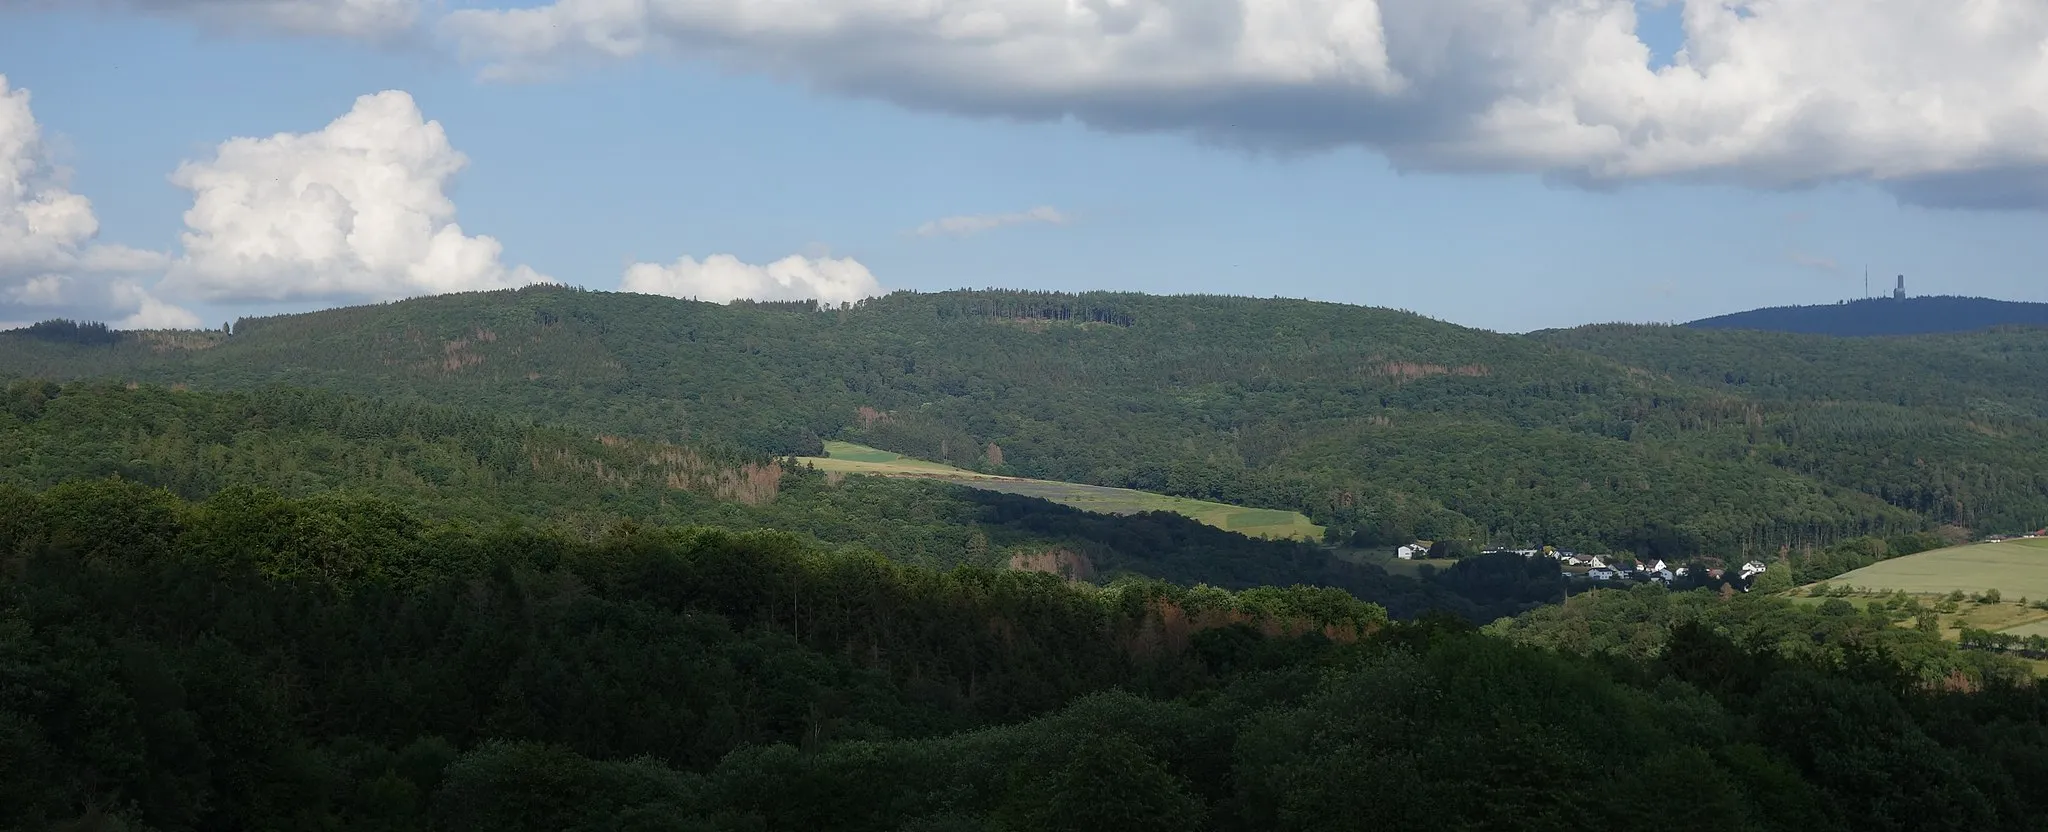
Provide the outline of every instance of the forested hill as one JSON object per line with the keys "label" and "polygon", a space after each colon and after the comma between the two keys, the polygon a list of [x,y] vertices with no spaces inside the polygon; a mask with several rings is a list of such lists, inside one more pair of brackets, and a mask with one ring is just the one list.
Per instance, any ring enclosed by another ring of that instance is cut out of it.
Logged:
{"label": "forested hill", "polygon": [[2016,302],[1974,297],[1932,296],[1900,299],[1874,298],[1827,305],[1764,308],[1692,321],[1685,326],[1706,329],[1743,329],[1842,336],[1878,336],[1968,332],[2003,326],[2048,326],[2048,303]]}
{"label": "forested hill", "polygon": [[[0,334],[0,372],[238,389],[280,384],[435,401],[602,434],[764,455],[813,454],[831,436],[972,469],[1299,510],[1359,543],[1398,543],[1418,536],[1620,549],[1665,556],[1719,555],[1956,523],[1988,530],[2037,528],[2048,506],[2034,435],[2042,414],[2019,395],[1986,399],[1999,416],[1875,399],[1850,406],[1773,396],[1591,351],[1566,340],[1499,335],[1387,310],[1302,301],[1012,292],[901,293],[826,312],[804,304],[704,304],[654,297],[540,287],[240,321],[227,333],[107,333],[83,328]],[[1838,462],[1842,446],[1863,450]]]}
{"label": "forested hill", "polygon": [[28,382],[0,387],[0,486],[46,487],[82,478],[110,478],[159,487],[194,501],[253,488],[345,507],[380,501],[436,519],[482,528],[532,528],[588,540],[646,524],[690,524],[744,531],[775,529],[825,547],[883,555],[894,562],[933,567],[1057,567],[1102,584],[1129,576],[1232,589],[1304,585],[1339,588],[1405,618],[1433,609],[1484,622],[1563,597],[1563,580],[1548,565],[1474,560],[1418,580],[1338,558],[1314,544],[1248,538],[1161,511],[1122,518],[1093,514],[1028,497],[972,490],[938,483],[863,477],[839,479],[784,460],[715,454],[687,446],[588,437],[440,406],[368,400],[319,391],[285,389],[222,393],[85,383]]}

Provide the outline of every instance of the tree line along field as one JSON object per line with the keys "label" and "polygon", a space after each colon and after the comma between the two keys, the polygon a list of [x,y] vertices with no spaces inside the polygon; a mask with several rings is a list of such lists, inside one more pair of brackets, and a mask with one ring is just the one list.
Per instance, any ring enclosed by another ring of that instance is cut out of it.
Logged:
{"label": "tree line along field", "polygon": [[1096,513],[1122,515],[1159,511],[1177,514],[1217,528],[1254,537],[1283,540],[1320,541],[1325,531],[1299,512],[1251,508],[1128,489],[987,474],[929,461],[914,459],[884,450],[842,441],[826,441],[826,456],[799,458],[803,462],[828,473],[936,479],[975,488],[1043,499],[1054,503]]}

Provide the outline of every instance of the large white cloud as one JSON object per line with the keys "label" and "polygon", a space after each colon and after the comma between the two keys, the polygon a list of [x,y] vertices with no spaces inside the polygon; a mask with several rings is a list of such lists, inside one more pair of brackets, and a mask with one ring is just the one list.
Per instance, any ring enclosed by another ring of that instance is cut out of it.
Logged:
{"label": "large white cloud", "polygon": [[456,208],[444,189],[468,160],[450,144],[439,122],[426,121],[412,98],[402,91],[388,91],[359,98],[349,112],[317,132],[232,139],[220,145],[213,159],[183,164],[170,179],[195,194],[193,207],[185,213],[184,255],[174,264],[162,287],[165,292],[223,301],[318,299],[386,299],[469,290],[508,288],[546,279],[525,266],[509,268],[500,262],[501,244],[489,236],[467,236],[455,221]]}
{"label": "large white cloud", "polygon": [[534,9],[454,11],[438,30],[489,75],[515,77],[582,62],[653,53],[708,60],[924,109],[1042,119],[1072,117],[1105,130],[1183,130],[1216,140],[1279,149],[1370,146],[1406,169],[1535,171],[1587,183],[1690,177],[1776,188],[1836,180],[1877,181],[1909,200],[1939,206],[2048,207],[2048,2],[2020,0],[1681,0],[1687,45],[1669,66],[1654,67],[1631,0],[558,0]]}
{"label": "large white cloud", "polygon": [[100,225],[88,198],[67,190],[48,158],[27,89],[13,89],[4,75],[0,75],[0,320],[16,321],[65,316],[102,318],[138,315],[149,309],[151,322],[174,324],[191,318],[190,314],[148,295],[133,276],[163,270],[168,258],[158,253],[96,243]]}
{"label": "large white cloud", "polygon": [[747,264],[730,255],[712,255],[701,262],[686,256],[670,264],[636,263],[627,268],[620,285],[623,291],[723,303],[734,299],[771,300],[817,300],[829,306],[880,295],[885,291],[866,267],[853,258],[811,258],[793,255],[763,266]]}
{"label": "large white cloud", "polygon": [[422,5],[422,0],[0,0],[0,11],[12,6],[49,9],[87,7],[134,11],[192,19],[218,30],[342,36],[378,39],[394,36],[412,29],[416,25]]}

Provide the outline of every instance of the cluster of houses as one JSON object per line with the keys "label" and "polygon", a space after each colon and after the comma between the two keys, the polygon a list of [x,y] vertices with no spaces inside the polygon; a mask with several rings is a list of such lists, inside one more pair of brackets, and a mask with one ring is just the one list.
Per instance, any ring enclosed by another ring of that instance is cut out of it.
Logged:
{"label": "cluster of houses", "polygon": [[[1595,581],[1625,581],[1669,583],[1689,575],[1689,567],[1673,566],[1658,558],[1649,558],[1641,561],[1597,555],[1587,555],[1546,546],[1540,549],[1491,549],[1481,554],[1517,554],[1526,558],[1549,557],[1557,562],[1561,571],[1569,577],[1582,577]],[[1708,567],[1705,572],[1710,579],[1719,580],[1729,576],[1745,585],[1767,570],[1767,564],[1752,559],[1734,571]],[[1396,555],[1401,559],[1426,558],[1430,543],[1422,541],[1397,548]]]}
{"label": "cluster of houses", "polygon": [[[1585,578],[1595,581],[1627,580],[1668,584],[1677,579],[1689,576],[1690,567],[1680,566],[1674,568],[1661,559],[1652,558],[1642,562],[1621,561],[1611,564],[1596,556],[1580,556],[1578,564],[1561,562],[1561,567],[1567,575],[1583,574]],[[1746,585],[1769,568],[1763,562],[1752,560],[1743,564],[1739,569],[1728,570],[1708,566],[1705,570],[1707,578],[1717,581],[1726,578]],[[1573,567],[1583,567],[1583,573]]]}

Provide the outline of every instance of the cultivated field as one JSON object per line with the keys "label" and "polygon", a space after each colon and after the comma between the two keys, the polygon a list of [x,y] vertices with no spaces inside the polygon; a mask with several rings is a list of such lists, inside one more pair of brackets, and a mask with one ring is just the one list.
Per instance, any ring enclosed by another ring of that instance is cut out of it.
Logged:
{"label": "cultivated field", "polygon": [[2027,624],[2006,628],[2000,632],[2022,637],[2026,637],[2038,635],[2048,636],[2048,614],[2043,614],[2040,619]]}
{"label": "cultivated field", "polygon": [[848,442],[825,442],[827,457],[802,459],[822,471],[856,474],[939,479],[981,489],[1035,497],[1091,512],[1110,514],[1132,514],[1153,511],[1172,512],[1218,528],[1251,536],[1278,539],[1320,540],[1323,529],[1298,512],[1249,508],[1133,490],[1052,481],[995,476],[908,457]]}
{"label": "cultivated field", "polygon": [[[1934,604],[1958,589],[1969,597],[1951,612],[1938,614],[1940,633],[1955,640],[1961,626],[2019,636],[2048,635],[2048,610],[2018,602],[2048,600],[2048,539],[2025,539],[1941,549],[1890,560],[1844,574],[1825,583],[1835,587],[1853,586],[1858,594],[1844,599],[1860,608],[1876,600],[1871,594],[1902,591],[1919,597],[1922,604]],[[2000,603],[1977,603],[1975,598],[1990,588],[2000,591]],[[2028,660],[2038,675],[2048,678],[2048,662]],[[1818,604],[1827,599],[1800,595],[1792,599],[1799,604]]]}
{"label": "cultivated field", "polygon": [[2048,599],[2048,539],[2025,539],[1947,548],[1884,561],[1844,574],[1828,582],[1835,585],[1848,584],[1864,590],[1901,590],[1914,594],[1944,594],[1957,590],[1973,595],[1994,588],[2006,599]]}
{"label": "cultivated field", "polygon": [[995,476],[953,467],[948,465],[905,457],[891,452],[846,442],[829,441],[825,443],[827,457],[806,457],[800,459],[823,471],[891,476],[904,476],[938,478],[953,480],[975,479],[979,480],[1002,479]]}

